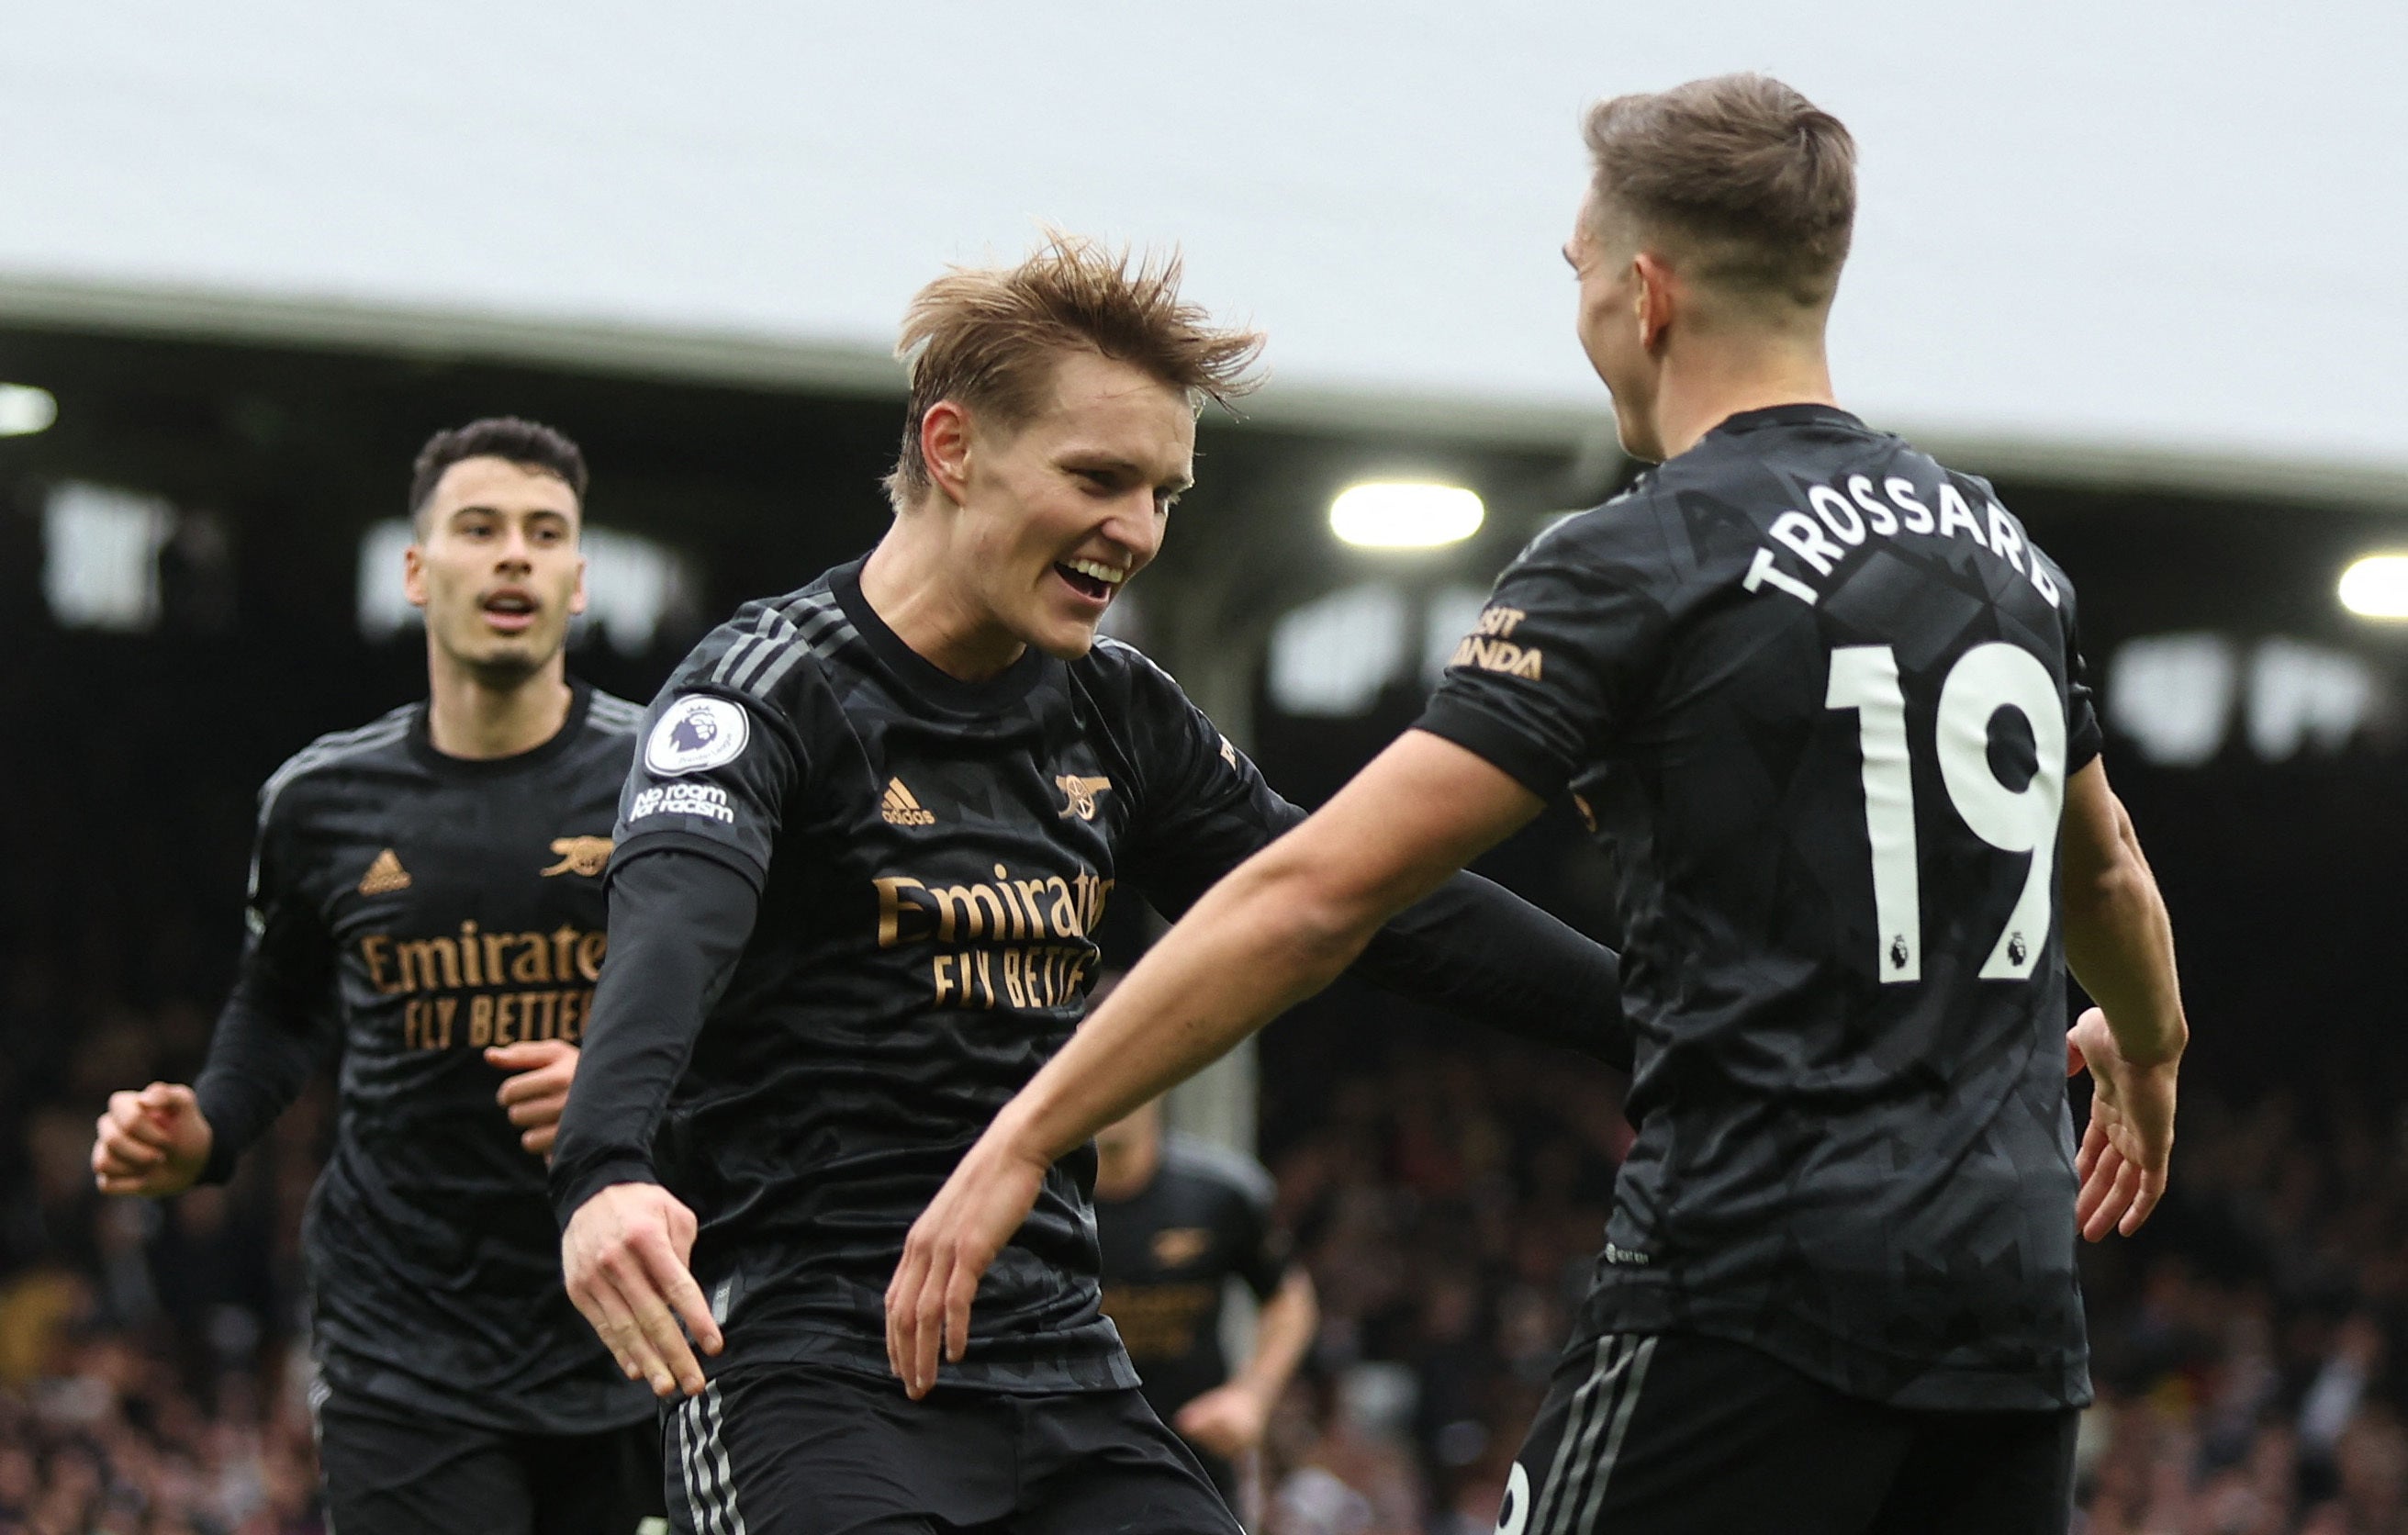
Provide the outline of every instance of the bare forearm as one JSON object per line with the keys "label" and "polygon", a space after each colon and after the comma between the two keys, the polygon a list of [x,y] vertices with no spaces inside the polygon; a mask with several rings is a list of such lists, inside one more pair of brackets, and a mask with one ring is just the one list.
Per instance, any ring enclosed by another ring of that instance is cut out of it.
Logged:
{"label": "bare forearm", "polygon": [[1310,1275],[1300,1267],[1291,1270],[1270,1299],[1265,1303],[1258,1317],[1253,1354],[1239,1378],[1268,1404],[1277,1400],[1309,1349],[1319,1325],[1317,1298]]}
{"label": "bare forearm", "polygon": [[2066,946],[2070,968],[2104,1011],[2119,1050],[2133,1064],[2147,1064],[2179,1055],[2188,1035],[2181,1003],[2170,920],[2163,899],[2128,824],[2118,808],[2115,854],[2096,870],[2069,871],[2064,893]]}

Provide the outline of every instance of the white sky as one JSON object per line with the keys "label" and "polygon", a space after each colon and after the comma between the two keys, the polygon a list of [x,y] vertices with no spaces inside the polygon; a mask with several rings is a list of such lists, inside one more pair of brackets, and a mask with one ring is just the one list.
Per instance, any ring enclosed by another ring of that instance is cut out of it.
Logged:
{"label": "white sky", "polygon": [[1182,242],[1197,295],[1267,325],[1276,377],[1291,388],[1585,409],[1602,401],[1570,338],[1570,280],[1555,254],[1584,178],[1578,115],[1595,97],[1742,66],[1777,72],[1850,122],[1862,146],[1863,211],[1835,339],[1842,396],[1879,422],[1962,438],[2258,457],[2407,473],[2408,5],[2380,0],[2279,7],[2218,0],[1885,3],[1223,0],[1208,5],[529,3],[18,0],[0,32],[0,309],[9,279],[228,293],[883,347],[906,296],[947,261],[1017,253],[1039,219],[1114,237]]}

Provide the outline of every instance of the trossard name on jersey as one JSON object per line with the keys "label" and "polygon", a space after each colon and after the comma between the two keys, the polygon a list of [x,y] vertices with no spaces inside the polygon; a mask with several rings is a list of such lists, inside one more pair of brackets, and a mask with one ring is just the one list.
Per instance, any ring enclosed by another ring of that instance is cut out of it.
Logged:
{"label": "trossard name on jersey", "polygon": [[2061,605],[2062,592],[2036,552],[2028,559],[2028,539],[2017,520],[1994,499],[1985,500],[1980,514],[1954,482],[1942,478],[1935,491],[1926,491],[1905,476],[1887,476],[1877,491],[1871,477],[1859,473],[1845,477],[1844,491],[1830,484],[1809,485],[1805,496],[1814,515],[1789,509],[1772,520],[1766,532],[1781,548],[1760,544],[1741,584],[1752,593],[1768,587],[1813,606],[1822,595],[1812,578],[1829,578],[1852,550],[1865,545],[1870,538],[1962,538],[2004,563],[2028,581],[2052,609]]}

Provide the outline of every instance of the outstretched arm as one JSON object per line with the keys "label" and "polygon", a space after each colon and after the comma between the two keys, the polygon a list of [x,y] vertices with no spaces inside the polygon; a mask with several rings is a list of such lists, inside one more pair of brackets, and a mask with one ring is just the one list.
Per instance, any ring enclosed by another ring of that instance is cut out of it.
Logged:
{"label": "outstretched arm", "polygon": [[1243,864],[1199,899],[990,1126],[912,1229],[887,1297],[889,1361],[915,1399],[934,1385],[940,1343],[954,1362],[964,1356],[971,1298],[985,1267],[1025,1217],[1048,1166],[1107,1125],[1202,1068],[1278,1013],[1325,986],[1359,954],[1381,925],[1539,813],[1540,797],[1473,753],[1426,732],[1412,731],[1390,746],[1320,811]]}
{"label": "outstretched arm", "polygon": [[2129,1236],[2144,1223],[2164,1193],[2173,1133],[2178,1064],[2187,1040],[2168,913],[2128,815],[2096,758],[2068,780],[2061,833],[2062,902],[2068,964],[2099,1005],[2076,1024],[2070,1047],[2090,1069],[2095,1084],[2092,1114],[2077,1165],[2084,1183],[2077,1212],[2086,1238],[2098,1241],[2113,1228]]}

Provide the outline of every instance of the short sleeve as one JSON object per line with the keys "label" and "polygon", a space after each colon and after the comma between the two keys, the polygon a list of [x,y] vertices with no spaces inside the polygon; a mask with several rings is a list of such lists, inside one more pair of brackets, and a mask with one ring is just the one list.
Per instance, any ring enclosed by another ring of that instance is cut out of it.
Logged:
{"label": "short sleeve", "polygon": [[1284,1281],[1293,1259],[1293,1244],[1275,1218],[1268,1178],[1257,1186],[1252,1184],[1233,1190],[1228,1215],[1231,1229],[1227,1233],[1234,1271],[1258,1299],[1268,1299]]}
{"label": "short sleeve", "polygon": [[1128,859],[1132,877],[1158,911],[1173,919],[1222,876],[1303,819],[1306,813],[1272,791],[1250,759],[1231,743],[1165,673],[1138,653],[1122,648],[1115,658],[1128,667],[1126,708],[1116,710],[1123,749],[1140,786]]}
{"label": "short sleeve", "polygon": [[2067,752],[2066,774],[2069,778],[2102,754],[2103,733],[2099,720],[2088,665],[2082,649],[2071,585],[2060,574],[2057,578],[2064,595],[2059,611],[2064,629],[2066,679]]}
{"label": "short sleeve", "polygon": [[674,679],[650,707],[620,803],[613,867],[651,848],[675,845],[712,856],[741,873],[758,889],[768,870],[773,844],[804,770],[804,750],[785,712],[743,692]]}
{"label": "short sleeve", "polygon": [[1543,535],[1501,575],[1472,632],[1461,640],[1417,726],[1485,758],[1542,798],[1554,798],[1627,723],[1641,677],[1666,626],[1666,608],[1650,593],[1641,566],[1628,549],[1647,520],[1643,508],[1608,505]]}

